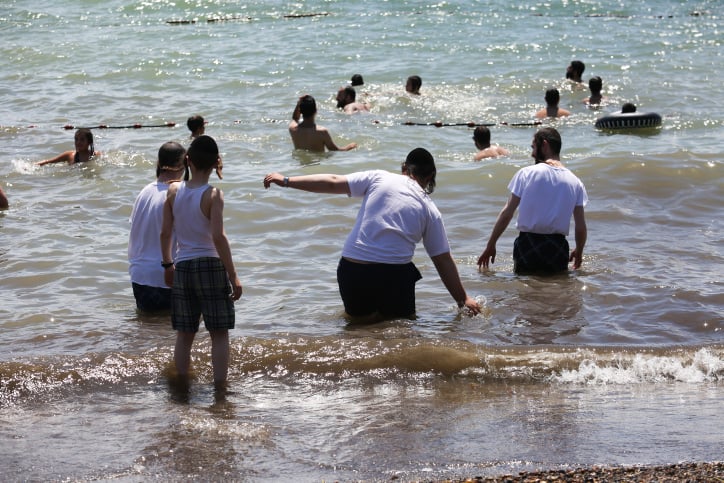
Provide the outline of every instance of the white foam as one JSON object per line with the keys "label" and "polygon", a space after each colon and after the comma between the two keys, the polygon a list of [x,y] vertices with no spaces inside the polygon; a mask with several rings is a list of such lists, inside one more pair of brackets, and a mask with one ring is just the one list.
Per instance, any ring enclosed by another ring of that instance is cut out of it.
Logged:
{"label": "white foam", "polygon": [[724,370],[724,361],[721,356],[714,353],[709,349],[700,349],[692,354],[684,351],[665,356],[642,353],[615,353],[612,358],[587,358],[581,361],[578,368],[573,370],[563,370],[558,374],[552,376],[553,382],[584,384],[630,384],[641,383],[678,382],[690,383],[715,382],[721,380]]}

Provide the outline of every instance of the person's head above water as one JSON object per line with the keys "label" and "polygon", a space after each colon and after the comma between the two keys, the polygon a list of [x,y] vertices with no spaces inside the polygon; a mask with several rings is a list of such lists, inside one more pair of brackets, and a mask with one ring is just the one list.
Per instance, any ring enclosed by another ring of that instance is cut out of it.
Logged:
{"label": "person's head above water", "polygon": [[559,91],[555,88],[551,88],[546,91],[545,96],[545,100],[548,106],[557,106],[560,100],[560,95]]}
{"label": "person's head above water", "polygon": [[602,88],[602,81],[601,77],[597,76],[596,76],[589,78],[589,83],[588,83],[591,93],[595,95],[600,95]]}
{"label": "person's head above water", "polygon": [[199,115],[192,115],[187,120],[187,126],[189,130],[194,137],[204,134],[205,126],[205,121],[203,117]]}
{"label": "person's head above water", "polygon": [[300,112],[305,119],[313,117],[317,112],[317,108],[315,99],[310,95],[305,95],[300,98],[299,102],[299,106]]}
{"label": "person's head above water", "polygon": [[414,94],[418,94],[422,84],[421,76],[413,75],[407,78],[406,85],[405,87],[407,92]]}
{"label": "person's head above water", "polygon": [[585,65],[582,61],[578,60],[573,60],[567,68],[566,74],[566,78],[579,82],[581,82],[583,73],[585,70]]}
{"label": "person's head above water", "polygon": [[473,133],[473,139],[476,145],[479,149],[483,149],[490,146],[490,140],[491,136],[490,131],[486,126],[477,126]]}
{"label": "person's head above water", "polygon": [[621,112],[624,113],[632,113],[636,112],[637,108],[636,107],[633,103],[624,103],[622,107]]}

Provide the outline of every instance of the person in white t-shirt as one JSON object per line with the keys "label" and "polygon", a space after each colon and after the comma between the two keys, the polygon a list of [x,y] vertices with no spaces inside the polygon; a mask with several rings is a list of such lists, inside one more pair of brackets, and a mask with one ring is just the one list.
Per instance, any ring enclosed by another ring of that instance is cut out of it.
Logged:
{"label": "person in white t-shirt", "polygon": [[[519,170],[508,185],[511,195],[498,217],[486,246],[478,260],[478,266],[486,269],[495,261],[497,241],[509,224],[518,208],[517,228],[520,232],[515,241],[513,256],[515,273],[522,274],[526,273],[549,274],[564,272],[568,269],[568,262],[573,262],[573,269],[580,268],[587,236],[584,208],[588,200],[584,184],[560,162],[561,138],[557,130],[547,127],[539,130],[534,136],[532,144],[532,156],[535,160],[535,164]],[[571,216],[574,220],[576,247],[569,253],[569,246],[566,237],[569,233]]]}
{"label": "person in white t-shirt", "polygon": [[344,245],[337,271],[338,284],[346,313],[353,317],[381,316],[385,318],[412,317],[415,313],[415,283],[422,277],[412,260],[417,243],[422,241],[445,286],[460,308],[465,307],[471,314],[479,314],[481,307],[464,289],[451,253],[441,214],[430,197],[435,187],[436,169],[432,155],[424,148],[416,148],[410,152],[402,166],[401,175],[382,170],[357,172],[346,175],[324,174],[288,177],[278,173],[267,174],[263,182],[266,189],[273,184],[316,193],[342,194],[363,199],[355,224]]}
{"label": "person in white t-shirt", "polygon": [[149,312],[171,310],[171,289],[165,284],[164,271],[159,262],[161,258],[161,247],[159,239],[163,215],[163,208],[170,183],[181,180],[185,169],[185,148],[177,142],[167,142],[159,149],[156,170],[156,180],[143,188],[136,198],[129,221],[131,225],[128,248],[129,273],[137,308],[142,311]]}

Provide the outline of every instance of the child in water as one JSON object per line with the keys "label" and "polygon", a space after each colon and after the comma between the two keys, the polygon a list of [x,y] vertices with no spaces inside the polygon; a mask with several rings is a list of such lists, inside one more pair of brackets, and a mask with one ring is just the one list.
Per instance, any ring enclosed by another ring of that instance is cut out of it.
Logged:
{"label": "child in water", "polygon": [[[191,174],[190,180],[174,183],[169,186],[164,206],[160,239],[165,282],[172,290],[172,325],[177,334],[174,356],[175,365],[179,376],[187,380],[190,368],[192,346],[202,318],[211,338],[211,358],[215,384],[218,390],[225,390],[229,361],[229,330],[235,327],[234,302],[242,296],[242,288],[233,261],[229,242],[223,227],[223,192],[208,183],[211,172],[216,168],[220,160],[218,146],[213,138],[203,135],[196,138],[190,145],[186,157]],[[178,249],[174,250],[173,238],[175,234]]]}
{"label": "child in water", "polygon": [[66,162],[70,165],[88,161],[95,156],[100,156],[101,153],[94,151],[93,136],[91,131],[85,128],[81,128],[76,131],[74,139],[75,145],[75,151],[66,151],[53,158],[42,161],[36,164],[40,166],[47,164],[62,162]]}

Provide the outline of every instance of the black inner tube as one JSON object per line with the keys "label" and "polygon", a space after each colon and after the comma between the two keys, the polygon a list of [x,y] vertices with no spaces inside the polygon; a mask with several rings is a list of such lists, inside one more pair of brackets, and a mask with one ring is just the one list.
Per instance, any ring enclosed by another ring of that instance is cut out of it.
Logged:
{"label": "black inner tube", "polygon": [[639,113],[616,113],[601,118],[596,121],[595,127],[599,129],[618,129],[641,128],[649,128],[661,126],[661,116],[656,113]]}

